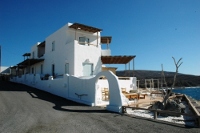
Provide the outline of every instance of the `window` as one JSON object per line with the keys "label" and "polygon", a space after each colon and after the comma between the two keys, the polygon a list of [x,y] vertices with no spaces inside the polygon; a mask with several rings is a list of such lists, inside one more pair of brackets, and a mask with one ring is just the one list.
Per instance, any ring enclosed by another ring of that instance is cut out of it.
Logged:
{"label": "window", "polygon": [[93,64],[89,63],[83,63],[83,76],[89,76],[93,75]]}
{"label": "window", "polygon": [[52,64],[52,76],[55,76],[55,66],[56,65]]}
{"label": "window", "polygon": [[65,74],[69,74],[69,63],[66,63],[65,66]]}
{"label": "window", "polygon": [[79,43],[82,44],[89,44],[89,38],[85,37],[79,37]]}
{"label": "window", "polygon": [[40,67],[41,71],[41,74],[43,74],[43,64],[41,64],[41,69]]}
{"label": "window", "polygon": [[34,51],[33,53],[32,51],[32,57],[34,60],[35,55]]}
{"label": "window", "polygon": [[34,67],[32,67],[32,74],[34,74]]}
{"label": "window", "polygon": [[55,51],[55,41],[53,41],[52,44],[52,51]]}

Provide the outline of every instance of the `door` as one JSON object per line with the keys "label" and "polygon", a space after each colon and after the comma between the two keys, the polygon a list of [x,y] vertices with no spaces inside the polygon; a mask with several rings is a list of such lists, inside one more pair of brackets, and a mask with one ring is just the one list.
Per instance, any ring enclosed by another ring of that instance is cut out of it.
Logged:
{"label": "door", "polygon": [[69,63],[66,63],[65,66],[65,74],[69,74]]}
{"label": "door", "polygon": [[88,63],[84,63],[83,66],[83,76],[89,76],[93,75],[93,64]]}
{"label": "door", "polygon": [[55,76],[55,66],[56,65],[52,64],[52,76]]}

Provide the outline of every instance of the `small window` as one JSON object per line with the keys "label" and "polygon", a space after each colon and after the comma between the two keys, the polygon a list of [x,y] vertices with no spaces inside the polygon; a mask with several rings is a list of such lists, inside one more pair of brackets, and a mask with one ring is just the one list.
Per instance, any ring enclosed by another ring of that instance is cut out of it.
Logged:
{"label": "small window", "polygon": [[32,74],[34,74],[34,67],[32,67]]}
{"label": "small window", "polygon": [[55,51],[55,41],[53,41],[52,44],[52,51]]}
{"label": "small window", "polygon": [[41,64],[41,74],[43,74],[43,64]]}
{"label": "small window", "polygon": [[34,60],[35,56],[35,53],[33,51],[32,53],[32,57]]}
{"label": "small window", "polygon": [[65,66],[65,74],[69,74],[69,63],[66,63]]}
{"label": "small window", "polygon": [[89,44],[89,38],[85,37],[79,37],[79,43],[82,44]]}
{"label": "small window", "polygon": [[55,66],[56,65],[52,64],[52,76],[55,76]]}

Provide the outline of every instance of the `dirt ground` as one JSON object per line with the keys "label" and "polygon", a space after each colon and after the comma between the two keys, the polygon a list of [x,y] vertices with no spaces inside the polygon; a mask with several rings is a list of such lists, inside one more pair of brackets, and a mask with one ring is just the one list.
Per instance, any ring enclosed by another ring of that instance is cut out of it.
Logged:
{"label": "dirt ground", "polygon": [[27,86],[6,81],[0,81],[0,133],[62,133],[66,132],[73,133],[80,132],[84,133],[95,132],[99,133],[114,132],[122,132],[151,133],[172,133],[176,132],[187,133],[200,133],[200,128],[193,128],[166,123],[162,122],[158,122],[153,120],[149,120],[144,118],[132,117],[128,116],[107,111],[101,107],[92,107],[70,101],[60,97]]}

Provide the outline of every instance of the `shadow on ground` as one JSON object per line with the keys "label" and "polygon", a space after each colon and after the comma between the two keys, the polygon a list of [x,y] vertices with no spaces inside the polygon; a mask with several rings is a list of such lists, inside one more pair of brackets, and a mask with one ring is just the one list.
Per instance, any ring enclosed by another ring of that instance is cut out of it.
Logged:
{"label": "shadow on ground", "polygon": [[[3,91],[9,91],[16,92],[14,91],[21,92],[27,92],[33,99],[35,98],[46,101],[50,102],[56,105],[52,107],[53,109],[61,111],[75,112],[86,113],[109,113],[109,111],[107,111],[103,108],[97,107],[92,107],[69,100],[63,98],[49,93],[44,91],[21,84],[11,82],[7,81],[0,81],[0,92]],[[70,109],[67,108],[70,107]]]}

